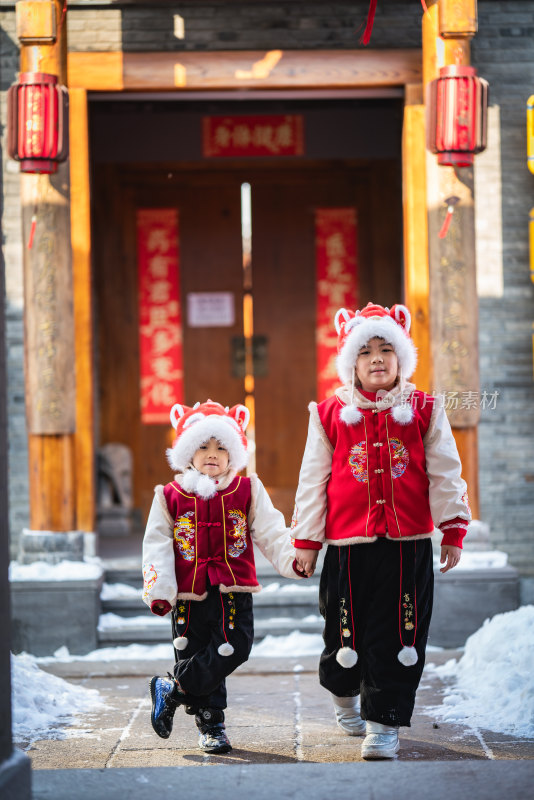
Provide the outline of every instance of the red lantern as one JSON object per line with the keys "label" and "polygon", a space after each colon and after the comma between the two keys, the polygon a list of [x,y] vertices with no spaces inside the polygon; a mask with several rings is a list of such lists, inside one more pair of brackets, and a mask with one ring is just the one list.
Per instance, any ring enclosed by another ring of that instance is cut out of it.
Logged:
{"label": "red lantern", "polygon": [[427,148],[438,156],[438,164],[448,166],[465,167],[473,165],[473,156],[485,150],[487,145],[488,82],[477,76],[475,67],[452,65],[440,68],[440,77],[429,83],[427,90]]}
{"label": "red lantern", "polygon": [[56,172],[58,162],[66,161],[68,154],[68,92],[66,87],[57,85],[57,76],[51,74],[29,72],[20,74],[18,83],[12,85],[8,91],[8,117],[7,146],[9,157],[21,162],[21,172],[50,174]]}

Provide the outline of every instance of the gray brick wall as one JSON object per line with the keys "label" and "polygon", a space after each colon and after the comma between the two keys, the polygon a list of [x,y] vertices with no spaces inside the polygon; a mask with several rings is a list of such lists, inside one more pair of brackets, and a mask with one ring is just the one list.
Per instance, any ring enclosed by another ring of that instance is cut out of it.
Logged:
{"label": "gray brick wall", "polygon": [[[534,575],[534,412],[532,400],[532,357],[531,324],[534,319],[534,294],[528,271],[528,211],[534,204],[534,177],[526,169],[525,102],[534,91],[534,0],[479,0],[479,33],[472,43],[473,62],[490,82],[492,103],[500,106],[502,155],[503,296],[480,299],[480,343],[481,387],[489,392],[500,391],[496,410],[483,412],[479,432],[481,517],[490,524],[493,546],[504,549],[525,575]],[[368,2],[203,3],[199,1],[179,3],[69,3],[68,28],[70,49],[113,51],[264,49],[318,49],[355,48],[366,17]],[[20,220],[17,174],[4,169],[2,226],[7,274],[7,337],[9,380],[10,446],[9,457],[12,542],[27,520],[27,460],[24,421],[22,309]],[[373,48],[420,47],[420,2],[383,0],[378,5],[372,41]],[[5,120],[5,90],[12,81],[18,64],[14,30],[13,4],[0,3],[0,119]],[[184,19],[185,39],[174,36],[174,14]]]}
{"label": "gray brick wall", "polygon": [[27,441],[25,424],[23,326],[22,312],[23,306],[21,221],[20,212],[20,182],[18,166],[7,160],[5,146],[6,90],[15,79],[19,64],[18,48],[15,31],[14,13],[1,10],[0,15],[0,119],[2,123],[2,135],[0,146],[2,156],[1,205],[2,256],[5,264],[6,284],[6,360],[7,364],[8,466],[10,529],[11,533],[10,542],[11,555],[16,556],[19,532],[28,524],[28,476]]}
{"label": "gray brick wall", "polygon": [[526,101],[534,91],[534,2],[522,0],[514,2],[479,0],[479,34],[472,42],[472,62],[490,84],[490,102],[500,107],[501,135],[503,297],[481,298],[479,306],[481,386],[491,392],[499,391],[497,410],[483,413],[479,433],[481,517],[491,526],[492,543],[509,554],[510,561],[525,575],[534,576],[534,428],[532,326],[534,320],[534,289],[529,274],[528,213],[534,202],[534,177],[526,167]]}

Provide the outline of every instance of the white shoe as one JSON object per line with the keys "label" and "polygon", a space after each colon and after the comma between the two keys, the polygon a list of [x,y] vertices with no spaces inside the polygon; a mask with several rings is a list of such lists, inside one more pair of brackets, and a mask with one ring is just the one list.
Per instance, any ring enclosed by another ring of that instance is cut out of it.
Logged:
{"label": "white shoe", "polygon": [[337,724],[347,735],[354,736],[361,736],[365,734],[366,730],[366,724],[360,715],[360,706],[359,697],[338,697],[332,694],[334,708]]}
{"label": "white shoe", "polygon": [[382,759],[393,758],[398,751],[400,746],[398,735],[398,728],[384,725],[373,721],[367,721],[366,726],[366,736],[362,744],[361,754],[364,759]]}

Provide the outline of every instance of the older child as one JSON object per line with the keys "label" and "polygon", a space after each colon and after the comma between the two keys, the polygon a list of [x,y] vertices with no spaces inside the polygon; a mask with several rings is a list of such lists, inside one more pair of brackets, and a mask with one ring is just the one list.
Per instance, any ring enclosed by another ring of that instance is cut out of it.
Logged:
{"label": "older child", "polygon": [[176,404],[171,411],[171,421],[177,432],[173,447],[167,451],[170,464],[178,473],[173,482],[156,488],[143,543],[144,600],[155,614],[163,615],[171,611],[176,659],[173,678],[169,673],[169,680],[155,676],[150,681],[152,704],[151,722],[156,733],[163,738],[170,737],[175,709],[182,704],[187,713],[195,714],[200,746],[205,752],[220,753],[232,749],[223,725],[226,702],[225,678],[248,658],[253,641],[252,593],[260,590],[255,571],[253,541],[281,574],[288,577],[303,576],[296,571],[295,553],[282,514],[275,509],[258,477],[245,478],[236,474],[246,466],[248,458],[245,431],[249,418],[247,407],[240,405],[228,410],[213,401],[190,408]]}
{"label": "older child", "polygon": [[409,335],[410,315],[406,306],[396,305],[390,310],[370,303],[361,311],[338,310],[335,321],[338,338],[337,370],[343,385],[325,402],[310,404],[310,426],[300,474],[293,528],[299,566],[309,575],[313,574],[318,552],[324,542],[328,545],[320,581],[320,610],[325,619],[324,648],[319,665],[320,683],[332,693],[336,717],[341,728],[350,735],[366,735],[362,745],[363,758],[392,758],[399,749],[398,726],[409,726],[423,666],[433,599],[433,563],[431,539],[436,525],[442,531],[441,560],[443,573],[457,565],[470,516],[465,483],[461,478],[461,464],[443,405],[406,382],[416,367],[416,350]]}

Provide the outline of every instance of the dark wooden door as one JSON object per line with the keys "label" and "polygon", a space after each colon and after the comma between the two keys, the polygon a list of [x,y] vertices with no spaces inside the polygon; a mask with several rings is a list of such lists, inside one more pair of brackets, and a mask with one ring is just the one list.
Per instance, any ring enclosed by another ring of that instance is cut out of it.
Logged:
{"label": "dark wooden door", "polygon": [[[137,208],[177,208],[179,217],[180,281],[183,329],[184,395],[175,400],[189,405],[212,398],[230,406],[243,401],[243,379],[234,376],[231,367],[233,338],[242,334],[243,289],[240,218],[240,185],[237,179],[186,175],[169,187],[143,175],[119,172],[113,168],[104,168],[97,176],[95,188],[106,203],[96,214],[95,263],[99,342],[98,363],[100,444],[119,441],[132,449],[134,468],[134,503],[141,511],[141,520],[145,520],[152,501],[154,485],[173,479],[164,453],[173,441],[171,424],[153,425],[142,424],[140,414],[137,258],[135,221]],[[187,315],[187,298],[190,293],[228,291],[234,295],[235,323],[227,327],[189,327]]]}
{"label": "dark wooden door", "polygon": [[[365,202],[366,175],[344,171],[313,170],[265,176],[252,180],[252,261],[255,334],[267,338],[266,376],[256,378],[255,385],[257,470],[274,500],[288,517],[291,510],[308,426],[308,403],[316,398],[316,283],[315,210],[326,207],[354,207],[358,216],[358,230],[368,228],[368,214]],[[368,262],[368,236],[359,237],[359,263]],[[363,289],[369,282],[369,270],[359,277]]]}
{"label": "dark wooden door", "polygon": [[[236,371],[234,340],[243,335],[243,306],[244,284],[241,233],[241,183],[251,183],[252,211],[252,285],[254,334],[266,341],[264,365],[254,379],[256,468],[276,504],[290,517],[308,423],[307,405],[316,394],[316,294],[315,209],[327,207],[355,207],[358,221],[359,300],[391,304],[400,298],[402,239],[400,205],[400,176],[395,162],[375,165],[311,164],[304,168],[290,162],[284,171],[238,167],[214,172],[175,169],[159,173],[152,168],[129,170],[109,166],[97,168],[94,180],[94,237],[96,302],[99,336],[98,364],[100,443],[121,442],[132,448],[134,460],[134,500],[144,522],[150,506],[154,485],[171,479],[164,452],[173,439],[171,425],[143,425],[140,420],[137,267],[135,218],[137,208],[174,207],[179,211],[181,295],[183,307],[184,399],[188,405],[211,398],[230,406],[245,401],[244,376]],[[232,292],[235,302],[235,324],[230,327],[189,327],[187,316],[187,297],[191,292]]]}

